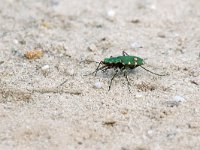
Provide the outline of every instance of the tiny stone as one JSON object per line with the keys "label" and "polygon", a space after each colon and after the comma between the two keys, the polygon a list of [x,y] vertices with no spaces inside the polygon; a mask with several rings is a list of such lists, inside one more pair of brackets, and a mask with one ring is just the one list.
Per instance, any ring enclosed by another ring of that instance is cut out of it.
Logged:
{"label": "tiny stone", "polygon": [[14,44],[19,44],[19,41],[16,39],[13,40]]}
{"label": "tiny stone", "polygon": [[152,130],[148,130],[147,132],[149,136],[153,136],[154,131]]}
{"label": "tiny stone", "polygon": [[50,68],[49,65],[44,65],[41,69],[44,71],[48,70]]}
{"label": "tiny stone", "polygon": [[74,73],[74,69],[68,69],[67,72],[70,76],[73,76],[75,72]]}
{"label": "tiny stone", "polygon": [[178,107],[180,103],[185,101],[185,98],[182,97],[177,95],[178,96],[174,96],[172,99],[172,100],[167,101],[162,104],[166,105],[168,107],[174,107],[174,106]]}
{"label": "tiny stone", "polygon": [[177,102],[182,102],[186,101],[185,98],[182,97],[182,96],[176,95],[178,96],[175,96],[174,95],[173,100]]}
{"label": "tiny stone", "polygon": [[81,145],[83,143],[79,141],[78,144]]}
{"label": "tiny stone", "polygon": [[137,42],[135,42],[131,44],[131,48],[135,49],[142,48],[142,46]]}
{"label": "tiny stone", "polygon": [[174,138],[172,137],[176,136],[176,132],[170,132],[172,133],[168,133],[167,136],[169,138]]}
{"label": "tiny stone", "polygon": [[168,107],[174,107],[174,106],[178,107],[179,103],[180,102],[174,101],[167,101],[163,103]]}
{"label": "tiny stone", "polygon": [[102,88],[102,83],[100,82],[96,82],[95,84],[95,88],[99,89]]}
{"label": "tiny stone", "polygon": [[138,94],[134,96],[137,98],[142,98],[144,96],[140,94]]}
{"label": "tiny stone", "polygon": [[[106,41],[106,37],[104,37],[100,40],[102,41]],[[200,58],[200,54],[199,52],[199,56]]]}
{"label": "tiny stone", "polygon": [[138,24],[136,23],[140,23],[140,20],[138,19],[135,19],[131,20],[131,23]]}
{"label": "tiny stone", "polygon": [[155,10],[156,10],[156,5],[153,4],[149,6],[150,9]]}
{"label": "tiny stone", "polygon": [[161,38],[165,38],[166,36],[164,33],[160,32],[159,33],[158,31],[157,36]]}
{"label": "tiny stone", "polygon": [[114,10],[111,10],[107,11],[108,18],[109,17],[114,17],[116,13]]}
{"label": "tiny stone", "polygon": [[26,44],[26,41],[24,40],[22,40],[18,42],[21,44],[24,45]]}
{"label": "tiny stone", "polygon": [[104,26],[100,24],[99,24],[95,26],[97,27],[95,28],[102,28]]}
{"label": "tiny stone", "polygon": [[87,48],[91,51],[96,51],[97,49],[96,45],[94,44],[92,44]]}
{"label": "tiny stone", "polygon": [[61,53],[60,55],[59,53],[59,57],[63,57],[64,54]]}
{"label": "tiny stone", "polygon": [[199,113],[199,112],[198,108],[195,108],[194,111],[195,113]]}

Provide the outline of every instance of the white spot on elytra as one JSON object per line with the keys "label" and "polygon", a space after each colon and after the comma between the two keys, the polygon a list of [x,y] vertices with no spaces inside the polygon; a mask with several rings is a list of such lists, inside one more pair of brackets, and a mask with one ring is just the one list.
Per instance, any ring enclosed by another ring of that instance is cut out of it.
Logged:
{"label": "white spot on elytra", "polygon": [[137,64],[137,62],[135,62],[135,67]]}

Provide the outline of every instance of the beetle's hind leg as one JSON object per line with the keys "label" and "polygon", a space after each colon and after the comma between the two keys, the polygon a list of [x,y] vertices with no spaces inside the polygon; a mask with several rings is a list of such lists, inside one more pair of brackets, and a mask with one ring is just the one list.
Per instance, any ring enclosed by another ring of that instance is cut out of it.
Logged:
{"label": "beetle's hind leg", "polygon": [[131,85],[129,81],[128,76],[127,70],[123,70],[125,71],[123,72],[125,77],[127,81],[128,89],[131,94],[130,85],[131,87]]}

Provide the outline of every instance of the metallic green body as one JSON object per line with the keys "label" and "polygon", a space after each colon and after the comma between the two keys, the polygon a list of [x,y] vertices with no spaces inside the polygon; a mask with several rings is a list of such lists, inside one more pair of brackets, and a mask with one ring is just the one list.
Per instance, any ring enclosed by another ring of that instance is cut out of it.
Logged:
{"label": "metallic green body", "polygon": [[135,56],[117,56],[119,57],[115,57],[105,58],[103,62],[105,64],[115,64],[120,63],[124,65],[131,66],[140,66],[144,64],[144,60],[142,58]]}

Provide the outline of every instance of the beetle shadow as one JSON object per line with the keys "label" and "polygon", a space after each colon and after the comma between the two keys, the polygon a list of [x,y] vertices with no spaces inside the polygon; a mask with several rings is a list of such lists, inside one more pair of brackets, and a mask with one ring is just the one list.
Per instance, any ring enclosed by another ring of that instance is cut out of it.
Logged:
{"label": "beetle shadow", "polygon": [[[109,69],[105,71],[101,71],[101,70],[97,72],[96,77],[101,77],[105,78],[110,79],[113,77],[116,72],[117,71],[113,69]],[[118,72],[115,78],[121,77],[119,78],[124,77],[125,77],[124,72],[125,70],[116,69],[118,70]],[[137,71],[134,69],[126,69],[127,73],[128,76],[132,74],[135,74]]]}

